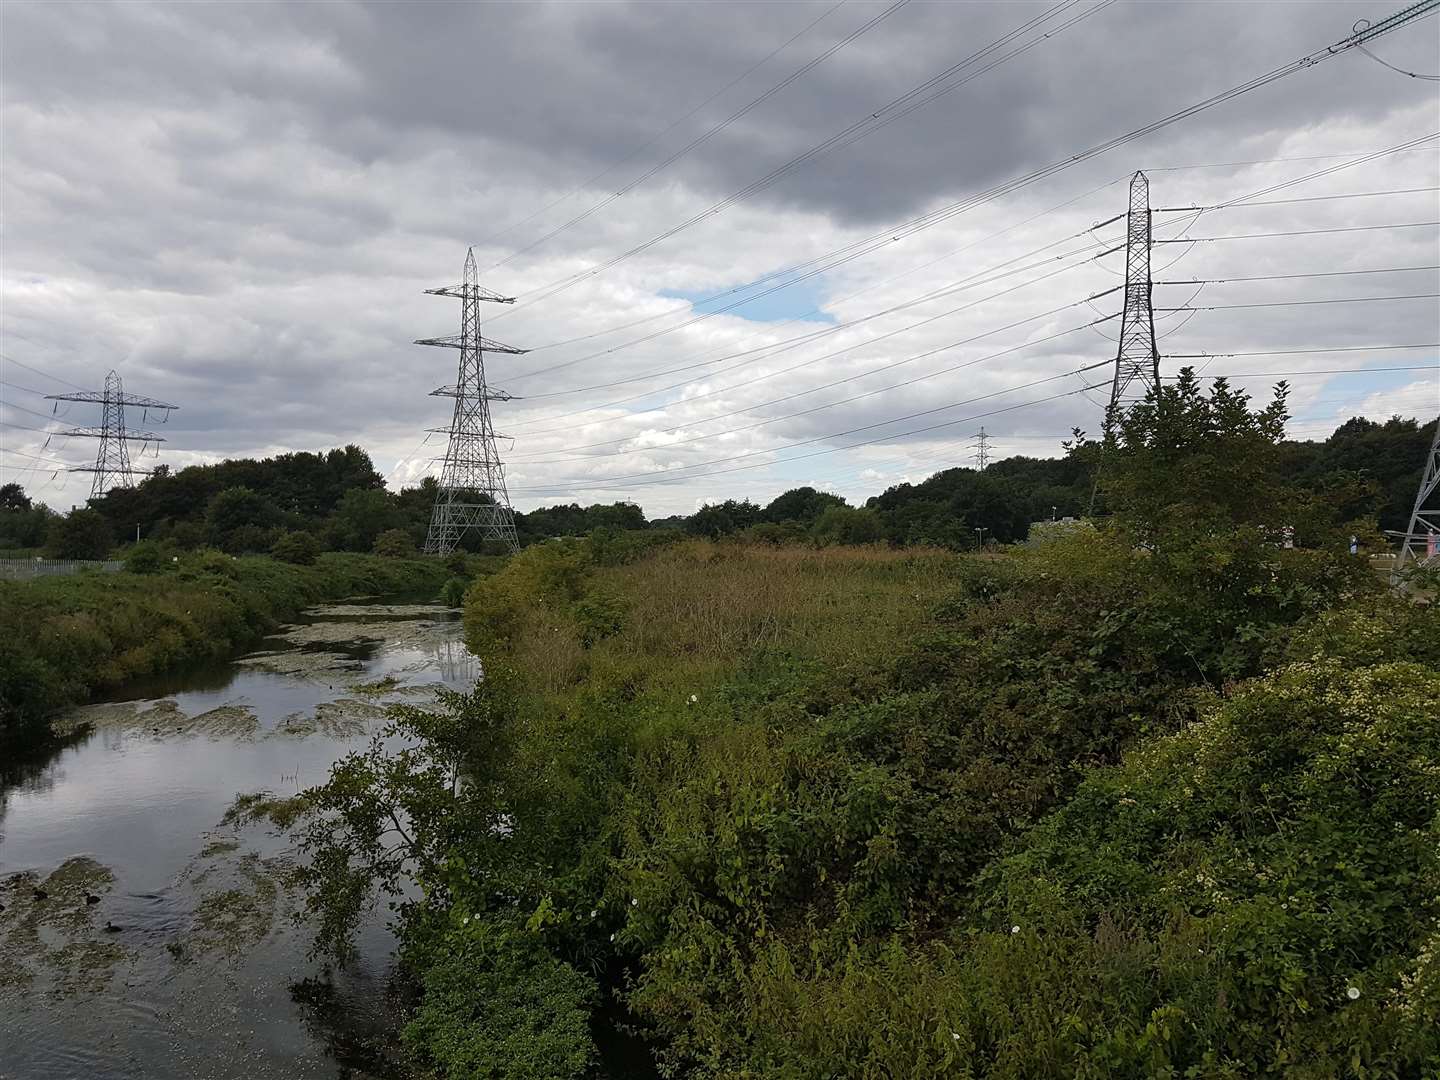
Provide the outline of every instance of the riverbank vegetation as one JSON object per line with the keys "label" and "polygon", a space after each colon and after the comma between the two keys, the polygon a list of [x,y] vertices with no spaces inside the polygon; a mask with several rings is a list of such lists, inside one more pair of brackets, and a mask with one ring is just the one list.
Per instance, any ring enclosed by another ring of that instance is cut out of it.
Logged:
{"label": "riverbank vegetation", "polygon": [[465,630],[488,675],[472,694],[394,711],[391,729],[293,806],[319,948],[341,955],[373,896],[396,899],[402,957],[418,996],[404,1042],[422,1076],[568,1079],[636,1074],[611,1064],[597,1018],[619,1011],[645,1042],[656,1075],[703,1078],[1424,1076],[1440,1057],[1440,737],[1440,617],[1409,594],[1390,591],[1344,541],[1373,534],[1375,492],[1359,481],[1309,487],[1289,475],[1282,441],[1284,398],[1256,412],[1221,382],[1208,394],[1185,378],[1133,413],[1106,444],[1078,448],[1111,511],[1106,518],[988,557],[930,549],[658,540],[644,532],[533,546],[467,591]]}
{"label": "riverbank vegetation", "polygon": [[46,719],[52,712],[135,677],[160,672],[188,661],[225,656],[316,602],[360,594],[435,593],[453,570],[440,561],[329,553],[301,566],[262,556],[233,557],[215,550],[171,555],[156,545],[136,545],[123,573],[84,573],[0,584],[0,743],[43,738]]}

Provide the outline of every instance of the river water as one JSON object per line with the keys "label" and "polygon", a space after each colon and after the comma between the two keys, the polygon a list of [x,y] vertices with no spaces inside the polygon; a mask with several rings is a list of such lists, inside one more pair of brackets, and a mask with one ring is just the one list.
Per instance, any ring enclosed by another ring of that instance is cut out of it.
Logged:
{"label": "river water", "polygon": [[367,744],[390,703],[427,704],[441,685],[463,690],[474,683],[478,666],[459,641],[458,613],[435,605],[353,603],[316,608],[239,658],[136,684],[60,720],[75,733],[41,760],[0,765],[0,1079],[41,1080],[76,1077],[148,1080],[361,1078],[390,1072],[372,1048],[392,1041],[391,946],[383,912],[377,912],[360,934],[358,962],[340,971],[307,957],[308,930],[291,918],[300,901],[289,879],[295,859],[286,839],[262,827],[232,828],[221,822],[237,794],[266,791],[285,796],[323,780],[337,757]]}

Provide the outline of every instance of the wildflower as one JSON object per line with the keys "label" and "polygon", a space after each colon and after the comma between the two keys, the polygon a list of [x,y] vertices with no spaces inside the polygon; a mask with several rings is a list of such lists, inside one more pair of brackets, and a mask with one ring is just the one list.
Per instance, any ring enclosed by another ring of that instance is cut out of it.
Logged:
{"label": "wildflower", "polygon": [[1359,988],[1355,986],[1351,986],[1346,989],[1347,996],[1351,1001],[1356,1000],[1361,996],[1361,992]]}
{"label": "wildflower", "polygon": [[692,693],[689,697],[689,703],[693,704],[698,702],[698,695]]}
{"label": "wildflower", "polygon": [[471,916],[468,915],[464,916],[462,921],[463,925],[468,925],[471,920]]}
{"label": "wildflower", "polygon": [[1020,931],[1020,925],[1014,925],[1011,929],[1011,934],[1018,934]]}
{"label": "wildflower", "polygon": [[952,1039],[958,1041],[961,1037],[959,1033],[951,1031]]}
{"label": "wildflower", "polygon": [[631,903],[631,907],[638,907],[638,898],[632,898]]}
{"label": "wildflower", "polygon": [[592,909],[590,912],[590,916],[592,919],[596,917],[598,913],[598,909]]}
{"label": "wildflower", "polygon": [[609,937],[610,942],[614,942],[616,937],[616,933],[612,933]]}

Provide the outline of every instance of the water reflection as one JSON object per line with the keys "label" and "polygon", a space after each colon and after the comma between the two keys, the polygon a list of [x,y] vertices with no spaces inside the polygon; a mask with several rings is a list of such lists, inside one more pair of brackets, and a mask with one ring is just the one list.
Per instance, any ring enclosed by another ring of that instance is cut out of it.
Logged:
{"label": "water reflection", "polygon": [[[286,839],[258,829],[236,835],[217,826],[236,793],[267,789],[284,794],[323,780],[335,759],[366,744],[387,701],[428,702],[427,689],[438,684],[466,690],[479,675],[479,664],[462,646],[454,613],[410,610],[394,619],[398,637],[384,637],[385,614],[372,608],[362,618],[334,610],[302,625],[364,623],[368,638],[346,639],[339,630],[320,645],[272,637],[256,650],[276,656],[329,654],[337,663],[288,673],[233,661],[209,663],[132,684],[111,699],[143,712],[154,701],[174,702],[164,721],[100,726],[23,760],[11,758],[0,767],[0,881],[22,870],[42,878],[78,855],[90,856],[115,876],[83,923],[96,930],[110,920],[124,932],[79,940],[76,948],[119,950],[113,973],[82,991],[53,995],[60,944],[28,940],[10,911],[0,916],[0,1076],[187,1078],[335,1078],[360,1070],[385,1075],[366,1048],[386,1043],[395,1005],[390,994],[392,940],[381,915],[361,929],[359,964],[327,978],[323,966],[306,958],[308,933],[289,920],[297,902],[283,884],[294,857]],[[183,720],[226,706],[256,719],[242,734],[184,728]],[[313,722],[321,705],[366,717],[364,724],[328,727]],[[24,988],[2,977],[17,964],[36,976]],[[292,983],[310,988],[292,997]]]}

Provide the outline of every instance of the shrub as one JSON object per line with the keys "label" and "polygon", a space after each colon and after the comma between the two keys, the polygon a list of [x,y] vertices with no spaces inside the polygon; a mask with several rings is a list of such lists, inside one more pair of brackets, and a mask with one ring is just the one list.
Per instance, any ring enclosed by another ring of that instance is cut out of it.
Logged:
{"label": "shrub", "polygon": [[816,518],[810,533],[817,544],[824,546],[835,544],[856,545],[873,543],[882,539],[884,530],[878,514],[871,510],[832,506],[825,510]]}
{"label": "shrub", "polygon": [[282,561],[298,565],[312,565],[321,551],[319,542],[311,533],[304,531],[290,531],[281,534],[271,548],[272,555]]}
{"label": "shrub", "polygon": [[396,558],[407,558],[415,556],[415,546],[412,538],[406,530],[400,529],[390,529],[381,533],[375,538],[372,548],[372,552],[377,555]]}
{"label": "shrub", "polygon": [[161,545],[153,541],[143,541],[131,546],[124,556],[125,569],[129,572],[140,574],[156,574],[169,565],[170,557],[167,550]]}

